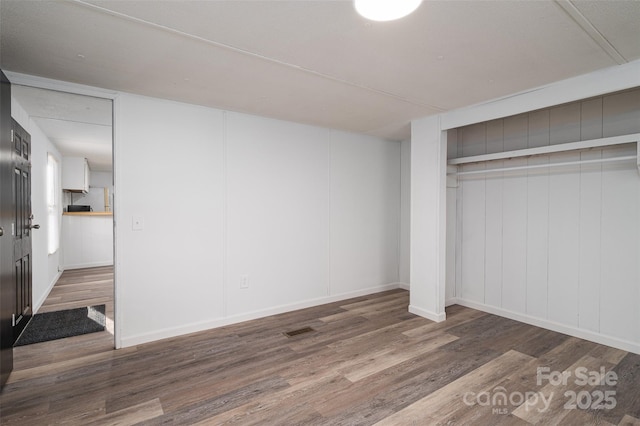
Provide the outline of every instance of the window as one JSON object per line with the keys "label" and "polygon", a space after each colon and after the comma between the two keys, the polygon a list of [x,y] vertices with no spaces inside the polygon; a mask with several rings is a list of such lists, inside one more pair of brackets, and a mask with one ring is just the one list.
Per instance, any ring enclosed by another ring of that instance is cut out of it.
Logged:
{"label": "window", "polygon": [[47,222],[48,254],[53,254],[59,249],[60,239],[60,208],[59,169],[59,164],[56,158],[49,152],[47,160]]}

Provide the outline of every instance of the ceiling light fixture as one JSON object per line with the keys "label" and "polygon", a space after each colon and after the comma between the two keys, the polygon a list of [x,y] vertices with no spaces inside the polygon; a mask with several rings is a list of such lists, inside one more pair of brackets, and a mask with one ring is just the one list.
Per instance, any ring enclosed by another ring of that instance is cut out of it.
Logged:
{"label": "ceiling light fixture", "polygon": [[354,0],[354,5],[357,12],[365,18],[375,21],[389,21],[398,19],[408,15],[417,9],[423,0]]}

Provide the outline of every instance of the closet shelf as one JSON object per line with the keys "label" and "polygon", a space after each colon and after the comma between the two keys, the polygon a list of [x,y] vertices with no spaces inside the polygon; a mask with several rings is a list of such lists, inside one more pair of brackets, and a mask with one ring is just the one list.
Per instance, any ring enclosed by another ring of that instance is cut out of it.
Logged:
{"label": "closet shelf", "polygon": [[468,171],[448,173],[451,175],[462,176],[468,175],[485,174],[521,170],[525,170],[547,168],[566,166],[570,166],[590,164],[596,164],[627,161],[634,161],[639,157],[635,156],[623,156],[619,157],[616,157],[597,159],[555,163],[547,163],[523,166],[506,167],[502,168],[488,169],[484,169]]}
{"label": "closet shelf", "polygon": [[630,143],[637,143],[640,139],[640,132],[632,134],[567,143],[540,147],[486,154],[473,156],[456,158],[448,160],[448,165],[458,165],[507,159],[562,152],[602,147],[618,145]]}

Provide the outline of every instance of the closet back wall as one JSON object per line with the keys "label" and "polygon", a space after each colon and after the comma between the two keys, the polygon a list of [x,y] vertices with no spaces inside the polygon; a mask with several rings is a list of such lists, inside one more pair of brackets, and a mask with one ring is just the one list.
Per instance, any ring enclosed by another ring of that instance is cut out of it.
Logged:
{"label": "closet back wall", "polygon": [[[640,179],[636,163],[632,162],[606,163],[460,176],[448,185],[448,221],[447,296],[449,304],[457,302],[589,338],[640,351]],[[615,136],[640,132],[640,88],[455,129],[448,132],[449,158],[462,157]],[[636,143],[620,146],[472,164],[459,167],[457,171],[465,171],[592,159],[636,154]],[[455,258],[451,246],[455,245]]]}

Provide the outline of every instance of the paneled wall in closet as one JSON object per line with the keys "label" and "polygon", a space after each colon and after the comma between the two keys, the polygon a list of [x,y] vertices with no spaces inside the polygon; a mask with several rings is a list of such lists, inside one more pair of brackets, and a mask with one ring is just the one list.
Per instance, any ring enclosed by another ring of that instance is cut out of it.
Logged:
{"label": "paneled wall in closet", "polygon": [[[640,346],[640,183],[637,161],[589,162],[610,157],[633,157],[637,152],[637,142],[619,145],[471,163],[450,168],[447,192],[447,303],[458,301],[496,312],[558,328],[593,334]],[[640,87],[634,89],[455,129],[448,131],[448,155],[450,159],[640,133]],[[528,167],[548,163],[569,163],[560,167]],[[484,170],[476,174],[465,174],[476,170]],[[500,172],[500,167],[514,169]]]}

